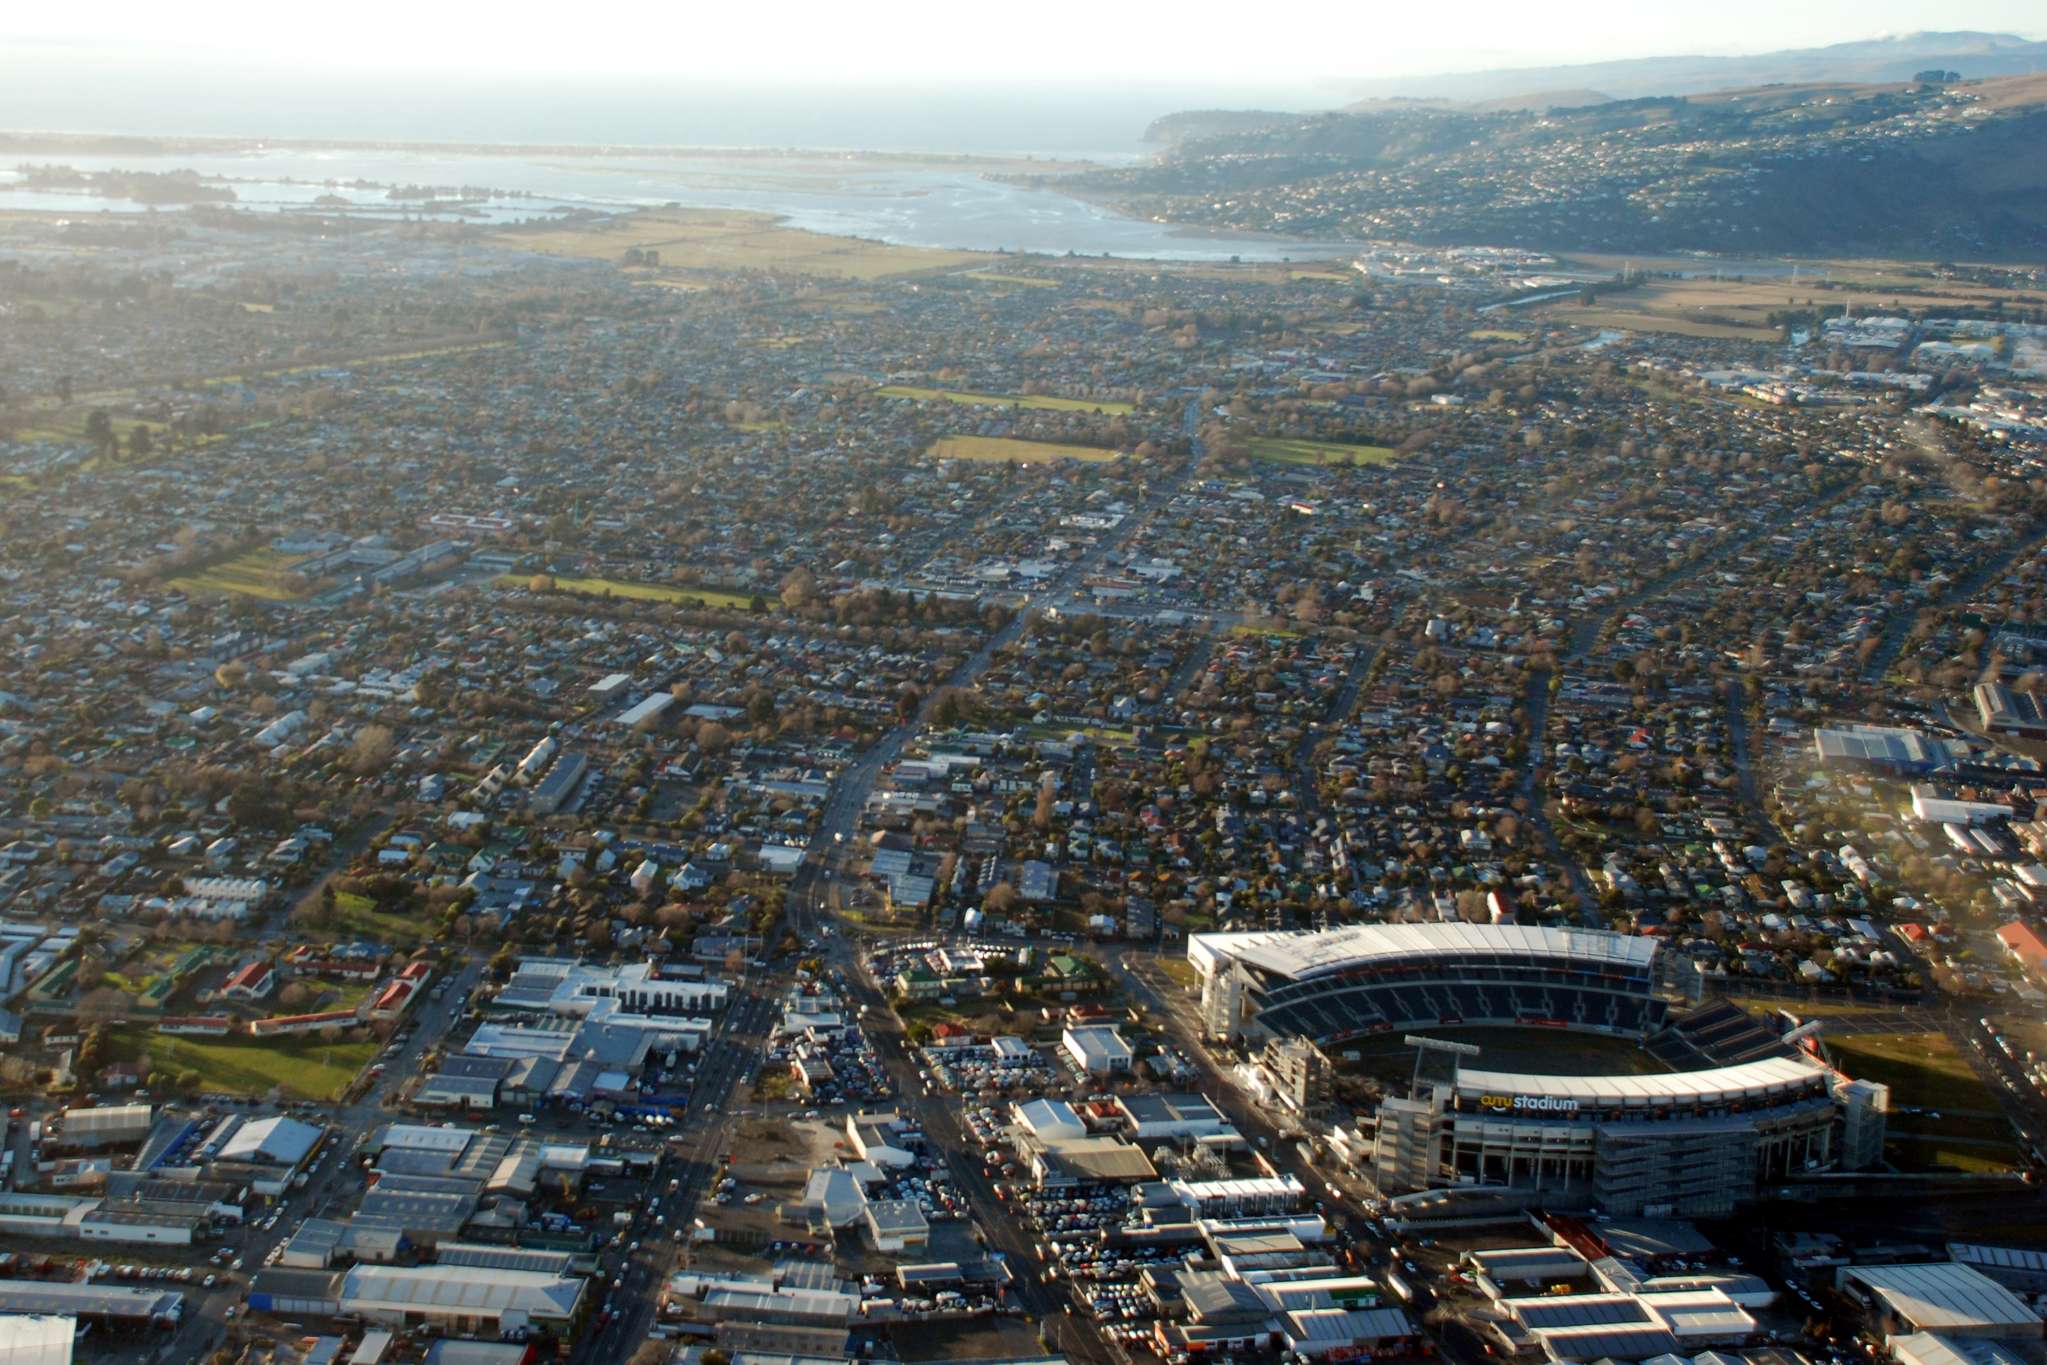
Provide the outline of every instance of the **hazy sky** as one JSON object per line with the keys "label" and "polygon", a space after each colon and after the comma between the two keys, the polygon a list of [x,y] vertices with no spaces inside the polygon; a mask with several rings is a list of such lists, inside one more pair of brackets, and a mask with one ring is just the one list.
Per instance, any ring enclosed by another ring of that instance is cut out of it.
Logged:
{"label": "hazy sky", "polygon": [[967,0],[623,0],[585,6],[527,0],[354,0],[338,6],[283,5],[276,0],[101,0],[93,5],[11,5],[0,16],[0,73],[44,45],[146,45],[169,62],[207,56],[264,65],[463,71],[474,75],[644,73],[884,80],[908,74],[1020,78],[1110,74],[1174,82],[1220,78],[1258,84],[1285,77],[1378,76],[1679,53],[1735,53],[1810,46],[1924,29],[1984,29],[2047,37],[2047,0],[1484,0],[1430,6],[1406,0],[1294,0],[1278,5],[1210,0],[1036,0],[1020,5],[975,4]]}

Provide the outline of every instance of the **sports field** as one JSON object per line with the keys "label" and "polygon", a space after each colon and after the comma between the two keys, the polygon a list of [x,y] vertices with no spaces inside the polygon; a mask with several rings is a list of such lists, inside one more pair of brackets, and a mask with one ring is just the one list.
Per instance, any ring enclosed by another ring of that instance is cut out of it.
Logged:
{"label": "sports field", "polygon": [[267,548],[259,548],[199,571],[168,580],[166,586],[184,592],[240,595],[274,601],[296,601],[305,595],[303,581],[292,567],[300,560]]}
{"label": "sports field", "polygon": [[1124,415],[1133,411],[1133,405],[1123,401],[1079,399],[1045,395],[1000,395],[896,385],[874,389],[875,396],[925,401],[943,401],[957,404],[1012,407],[1035,410],[1099,412],[1112,415]]}
{"label": "sports field", "polygon": [[1063,459],[1071,459],[1092,462],[1106,462],[1117,458],[1117,452],[1102,448],[993,437],[956,436],[942,439],[933,444],[928,453],[934,458],[1031,464]]}
{"label": "sports field", "polygon": [[[752,602],[748,596],[721,590],[698,587],[641,583],[597,577],[546,576],[551,589],[556,592],[643,601],[648,601],[717,608],[748,609]],[[531,589],[532,576],[509,574],[494,580],[496,587],[515,590]]]}
{"label": "sports field", "polygon": [[[1627,1039],[1553,1029],[1486,1026],[1446,1026],[1413,1030],[1430,1038],[1473,1045],[1481,1049],[1478,1057],[1462,1059],[1462,1066],[1477,1070],[1564,1076],[1667,1074],[1669,1068]],[[1363,1072],[1391,1080],[1406,1080],[1412,1073],[1416,1049],[1402,1042],[1403,1034],[1389,1034],[1377,1038],[1356,1040],[1330,1049],[1334,1055]]]}
{"label": "sports field", "polygon": [[1274,437],[1253,437],[1246,444],[1250,454],[1257,459],[1283,464],[1337,466],[1358,464],[1375,465],[1391,463],[1396,453],[1389,447]]}

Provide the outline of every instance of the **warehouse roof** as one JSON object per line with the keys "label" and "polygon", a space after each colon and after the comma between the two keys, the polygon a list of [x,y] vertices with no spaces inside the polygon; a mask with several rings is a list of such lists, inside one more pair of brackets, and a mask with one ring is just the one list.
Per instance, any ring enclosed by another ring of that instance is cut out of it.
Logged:
{"label": "warehouse roof", "polygon": [[56,1315],[30,1314],[0,1315],[0,1365],[71,1365],[77,1325],[75,1317]]}
{"label": "warehouse roof", "polygon": [[2039,1335],[2042,1320],[2022,1299],[1972,1267],[1950,1262],[1924,1264],[1844,1267],[1837,1273],[1841,1284],[1862,1284],[1887,1310],[1922,1331],[2008,1327]]}
{"label": "warehouse roof", "polygon": [[298,1165],[315,1148],[323,1135],[321,1128],[283,1116],[275,1116],[246,1123],[233,1134],[217,1155],[223,1160],[239,1160],[286,1167]]}
{"label": "warehouse roof", "polygon": [[2024,1365],[2025,1359],[2000,1342],[1978,1337],[1957,1337],[1931,1332],[1920,1332],[1892,1338],[1889,1345],[1899,1365]]}
{"label": "warehouse roof", "polygon": [[100,1135],[105,1133],[147,1129],[152,1121],[152,1108],[147,1103],[74,1109],[63,1114],[62,1133],[71,1136]]}
{"label": "warehouse roof", "polygon": [[574,1312],[583,1290],[584,1281],[545,1273],[465,1266],[438,1265],[421,1267],[359,1266],[344,1273],[341,1296],[344,1309],[372,1308],[469,1317],[501,1316],[510,1312],[550,1320],[566,1319]]}
{"label": "warehouse roof", "polygon": [[113,1318],[145,1319],[173,1313],[182,1305],[183,1294],[169,1291],[119,1287],[96,1283],[7,1279],[0,1281],[0,1314],[64,1314]]}
{"label": "warehouse roof", "polygon": [[1284,1314],[1285,1334],[1292,1343],[1313,1342],[1338,1343],[1369,1342],[1412,1335],[1413,1329],[1405,1313],[1398,1309],[1348,1310],[1331,1308],[1295,1311]]}

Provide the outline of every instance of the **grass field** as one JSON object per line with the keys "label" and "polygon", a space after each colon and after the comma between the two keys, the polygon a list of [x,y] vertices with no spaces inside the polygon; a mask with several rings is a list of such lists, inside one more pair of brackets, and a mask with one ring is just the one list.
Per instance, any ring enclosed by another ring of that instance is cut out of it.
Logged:
{"label": "grass field", "polygon": [[402,947],[413,946],[425,940],[431,934],[431,925],[412,917],[380,911],[369,898],[352,893],[341,892],[336,895],[335,912],[330,922],[334,932],[355,935],[382,943]]}
{"label": "grass field", "polygon": [[933,458],[1030,464],[1060,459],[1072,459],[1090,462],[1108,462],[1118,457],[1115,451],[1093,447],[1048,443],[997,437],[955,436],[936,441],[928,452]]}
{"label": "grass field", "polygon": [[1889,1085],[1893,1109],[1903,1106],[1937,1110],[1954,1109],[1996,1113],[1999,1107],[1996,1099],[1945,1035],[1931,1032],[1865,1033],[1826,1038],[1824,1046],[1836,1064],[1850,1076]]}
{"label": "grass field", "polygon": [[872,281],[987,264],[993,258],[985,253],[904,247],[783,227],[771,215],[722,210],[662,210],[626,214],[585,224],[543,226],[532,230],[506,230],[491,239],[502,246],[552,255],[621,261],[628,250],[656,253],[656,264],[628,267],[638,277],[659,284],[667,272],[772,271],[848,280]]}
{"label": "grass field", "polygon": [[[640,583],[594,577],[570,577],[554,576],[550,579],[556,592],[598,596],[608,595],[620,599],[746,610],[751,606],[751,598],[745,595],[716,589]],[[494,580],[497,587],[509,589],[528,589],[531,580],[528,576],[506,575]]]}
{"label": "grass field", "polygon": [[[2009,295],[2008,291],[1944,281],[1916,280],[1894,271],[1845,264],[1830,271],[1835,282],[1861,285],[1855,289],[1823,289],[1817,277],[1824,267],[1814,266],[1804,279],[1655,279],[1630,289],[1599,294],[1589,307],[1573,295],[1530,308],[1557,322],[1708,338],[1772,341],[1780,334],[1766,319],[1769,312],[1795,307],[1853,304],[1862,313],[1983,306]],[[1701,264],[1693,260],[1681,268],[1696,270]]]}
{"label": "grass field", "polygon": [[197,572],[168,580],[167,587],[187,592],[243,595],[271,601],[296,601],[305,595],[291,566],[296,562],[292,557],[261,547]]}
{"label": "grass field", "polygon": [[1916,1171],[1943,1169],[1974,1174],[2000,1173],[2018,1169],[2022,1163],[2017,1147],[2009,1143],[1968,1145],[1917,1136],[1886,1139],[1885,1158],[1901,1170]]}
{"label": "grass field", "polygon": [[1033,410],[1099,412],[1112,415],[1123,415],[1134,411],[1131,403],[1112,400],[1090,400],[1041,395],[996,395],[895,385],[874,389],[875,396],[923,401],[944,401],[963,405],[1012,406]]}
{"label": "grass field", "polygon": [[969,270],[962,273],[962,277],[993,283],[1033,288],[1057,288],[1061,285],[1059,280],[1035,276],[1012,274],[994,270]]}
{"label": "grass field", "polygon": [[1299,465],[1380,465],[1389,463],[1396,457],[1392,448],[1273,437],[1253,437],[1246,444],[1254,458],[1270,462]]}
{"label": "grass field", "polygon": [[1469,338],[1475,340],[1492,340],[1519,343],[1529,340],[1529,333],[1503,329],[1479,329],[1468,333]]}
{"label": "grass field", "polygon": [[136,1029],[115,1030],[109,1037],[109,1053],[117,1060],[132,1060],[147,1052],[154,1069],[175,1073],[189,1070],[198,1074],[197,1090],[261,1096],[276,1088],[289,1097],[325,1102],[335,1100],[380,1048],[374,1040],[326,1043],[311,1034],[266,1040],[169,1036]]}
{"label": "grass field", "polygon": [[1854,1034],[1827,1038],[1824,1046],[1836,1064],[1851,1076],[1890,1086],[1891,1111],[1885,1158],[1901,1169],[1993,1173],[2017,1169],[2023,1161],[1996,1098],[1945,1034],[1932,1032]]}

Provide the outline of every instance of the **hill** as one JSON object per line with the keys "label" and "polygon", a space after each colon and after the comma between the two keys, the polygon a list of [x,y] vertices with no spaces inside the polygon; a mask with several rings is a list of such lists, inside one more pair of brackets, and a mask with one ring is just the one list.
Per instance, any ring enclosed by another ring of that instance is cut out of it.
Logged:
{"label": "hill", "polygon": [[1967,80],[2047,71],[2047,42],[2033,42],[2015,35],[1972,31],[1926,32],[1745,56],[1678,55],[1543,67],[1498,69],[1356,82],[1351,89],[1359,101],[1405,97],[1433,98],[1468,103],[1506,99],[1549,90],[1597,90],[1615,98],[1694,94],[1721,89],[1772,84],[1879,84],[1905,81],[1928,69],[1952,70]]}
{"label": "hill", "polygon": [[1261,115],[1233,127],[1223,119],[1188,125],[1152,165],[1079,176],[1070,186],[1147,216],[1292,235],[1633,252],[1881,253],[1917,258],[2011,256],[2047,248],[2047,75],[1958,82],[1774,85],[1563,106],[1543,99],[1526,108],[1400,99],[1322,115]]}

